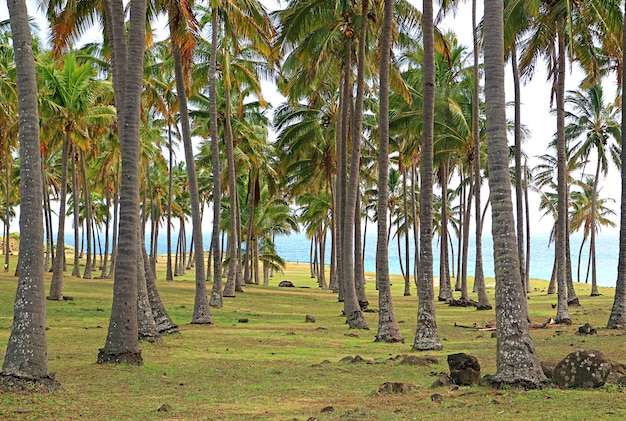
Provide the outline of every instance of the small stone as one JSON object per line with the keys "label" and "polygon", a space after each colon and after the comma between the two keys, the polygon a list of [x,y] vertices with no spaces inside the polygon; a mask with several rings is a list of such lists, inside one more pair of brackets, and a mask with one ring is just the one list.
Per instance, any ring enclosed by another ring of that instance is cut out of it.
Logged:
{"label": "small stone", "polygon": [[305,322],[310,323],[315,323],[316,321],[315,317],[309,314],[308,313],[305,317]]}
{"label": "small stone", "polygon": [[166,403],[166,404],[161,405],[157,410],[159,412],[171,412],[172,410],[172,409],[171,405],[170,405]]}
{"label": "small stone", "polygon": [[323,408],[322,407],[321,413],[327,413],[334,412],[335,410],[333,406],[327,406]]}
{"label": "small stone", "polygon": [[249,319],[247,318],[239,318],[238,321],[240,323],[248,323],[249,321]]}
{"label": "small stone", "polygon": [[443,402],[443,398],[442,395],[438,394],[432,394],[430,397],[431,401],[437,403],[441,403]]}

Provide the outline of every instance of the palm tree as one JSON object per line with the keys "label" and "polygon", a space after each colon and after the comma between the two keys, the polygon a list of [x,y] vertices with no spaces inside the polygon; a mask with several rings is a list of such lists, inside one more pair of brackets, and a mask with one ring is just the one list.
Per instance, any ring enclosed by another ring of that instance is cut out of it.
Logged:
{"label": "palm tree", "polygon": [[130,22],[128,36],[125,25],[123,4],[121,0],[105,0],[105,8],[108,33],[111,44],[113,79],[115,102],[120,122],[119,127],[122,162],[122,183],[120,195],[120,218],[118,252],[115,267],[113,302],[106,343],[98,355],[98,363],[139,364],[143,363],[138,344],[137,309],[137,277],[138,261],[137,232],[139,228],[139,128],[141,109],[141,90],[143,75],[143,65],[147,6],[145,0],[134,0],[130,5]]}
{"label": "palm tree", "polygon": [[195,277],[196,289],[192,324],[212,324],[212,317],[206,291],[206,284],[201,216],[199,193],[192,143],[187,98],[187,87],[185,83],[188,79],[187,68],[190,63],[195,43],[194,35],[198,30],[198,25],[194,17],[192,9],[193,5],[187,2],[182,3],[170,1],[166,4],[168,14],[173,61],[180,121],[184,148],[191,207],[195,265]]}
{"label": "palm tree", "polygon": [[569,225],[571,232],[575,232],[583,228],[583,240],[579,249],[578,258],[578,282],[580,282],[580,275],[581,255],[585,244],[589,239],[589,260],[587,271],[586,284],[591,269],[592,277],[592,296],[596,296],[600,295],[597,287],[597,283],[595,275],[596,269],[595,246],[595,240],[597,232],[604,226],[614,227],[615,223],[608,218],[616,215],[614,211],[608,207],[608,203],[615,201],[610,198],[603,199],[599,197],[599,190],[595,185],[595,180],[589,176],[586,181],[577,183],[582,189],[582,191],[573,191],[570,195],[572,208]]}
{"label": "palm tree", "polygon": [[396,321],[391,295],[389,275],[388,258],[387,223],[387,191],[388,186],[387,179],[389,171],[389,80],[392,28],[393,20],[394,0],[385,0],[381,46],[379,98],[380,118],[380,131],[378,167],[378,227],[376,261],[376,281],[379,292],[379,311],[378,330],[375,341],[386,342],[397,342],[403,339]]}
{"label": "palm tree", "polygon": [[424,49],[424,60],[423,71],[424,75],[423,90],[423,126],[421,150],[422,154],[420,173],[421,182],[420,189],[420,263],[418,287],[418,296],[419,300],[417,325],[413,349],[422,350],[441,349],[442,345],[439,340],[438,331],[435,315],[433,277],[432,226],[433,174],[433,153],[435,86],[434,31],[433,14],[433,0],[423,0],[422,26]]}
{"label": "palm tree", "polygon": [[[62,68],[58,69],[56,61],[39,67],[39,72],[45,95],[42,102],[44,114],[49,121],[48,124],[55,123],[63,127],[61,166],[59,222],[56,256],[60,257],[53,262],[53,274],[50,290],[50,299],[63,300],[63,270],[64,242],[67,184],[69,151],[74,149],[75,145],[82,143],[81,151],[89,145],[88,140],[90,136],[90,125],[111,123],[114,116],[114,110],[104,102],[111,86],[107,82],[95,79],[96,75],[96,70],[91,63],[79,64],[75,54],[69,53],[65,55]],[[78,192],[73,188],[74,205],[78,205]],[[89,197],[86,185],[84,189],[85,198]],[[86,263],[85,274],[90,270],[90,265]],[[78,221],[79,215],[75,213],[75,221]],[[78,223],[73,229],[78,230]],[[85,165],[84,158],[80,162]],[[75,255],[79,254],[77,247]],[[86,177],[83,177],[86,184]]]}
{"label": "palm tree", "polygon": [[14,318],[0,377],[0,387],[5,388],[31,390],[33,384],[48,390],[60,389],[60,385],[48,371],[46,328],[46,309],[43,264],[44,256],[43,243],[43,184],[42,180],[36,74],[28,14],[25,1],[13,1],[8,3],[15,50],[16,78],[18,98],[20,159],[20,189],[21,195],[20,234],[21,246],[17,272],[19,277],[14,307]]}
{"label": "palm tree", "polygon": [[516,250],[513,211],[510,189],[510,175],[508,165],[508,148],[507,143],[504,81],[503,0],[485,0],[485,9],[490,12],[485,16],[485,83],[488,161],[490,196],[492,208],[492,229],[494,248],[494,266],[496,274],[497,371],[492,379],[494,384],[515,386],[527,388],[538,388],[548,383],[539,363],[529,331],[527,316],[527,307]]}
{"label": "palm tree", "polygon": [[620,129],[616,120],[617,110],[612,105],[604,106],[602,85],[598,84],[583,92],[579,91],[570,91],[564,102],[574,109],[566,114],[565,118],[571,122],[565,129],[566,135],[569,139],[577,139],[584,136],[578,145],[574,145],[574,159],[580,159],[586,162],[592,150],[596,152],[596,163],[595,174],[592,182],[587,184],[593,186],[589,213],[591,218],[590,223],[591,230],[590,234],[592,271],[592,287],[591,296],[599,295],[597,286],[595,249],[596,229],[596,212],[598,188],[601,172],[606,175],[610,159],[619,167],[619,147],[617,142],[620,137]]}
{"label": "palm tree", "polygon": [[[619,252],[616,287],[613,306],[606,327],[615,329],[619,327],[626,326],[626,166],[621,165],[621,186],[620,217]],[[626,10],[622,18],[622,59],[626,53]],[[621,133],[620,140],[622,145],[626,144],[626,113],[622,112],[621,121]],[[623,82],[626,78],[626,69],[622,65],[621,76],[622,83],[621,88],[622,98],[626,98],[626,86]],[[622,163],[626,162],[626,148],[622,147],[620,157]],[[626,7],[626,0],[624,4]]]}

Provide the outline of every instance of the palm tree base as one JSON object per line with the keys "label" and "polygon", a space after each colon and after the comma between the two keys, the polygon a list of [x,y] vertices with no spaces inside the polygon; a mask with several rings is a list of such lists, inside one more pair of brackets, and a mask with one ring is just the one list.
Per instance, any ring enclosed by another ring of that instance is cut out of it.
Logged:
{"label": "palm tree base", "polygon": [[380,333],[376,335],[374,343],[375,342],[392,343],[396,343],[400,342],[404,343],[404,339],[400,333],[398,332],[389,332],[385,333]]}
{"label": "palm tree base", "polygon": [[443,346],[440,342],[431,340],[423,340],[419,341],[415,341],[411,349],[420,351],[437,350],[442,350]]}
{"label": "palm tree base", "polygon": [[564,324],[568,325],[572,324],[572,322],[570,318],[557,318],[556,320],[555,318],[555,323],[558,324]]}
{"label": "palm tree base", "polygon": [[580,302],[578,298],[576,298],[568,302],[568,306],[581,306]]}
{"label": "palm tree base", "polygon": [[480,304],[476,307],[478,311],[491,310],[494,308],[489,304]]}
{"label": "palm tree base", "polygon": [[496,374],[498,375],[485,375],[479,382],[479,386],[488,386],[497,389],[507,389],[511,388],[527,390],[535,390],[548,388],[554,385],[544,376],[543,378],[521,378],[513,376],[506,376]]}
{"label": "palm tree base", "polygon": [[139,340],[144,342],[153,343],[162,343],[162,339],[161,335],[156,332],[155,331],[156,334],[151,333],[145,334],[140,333],[139,336]]}
{"label": "palm tree base", "polygon": [[97,364],[109,364],[132,365],[137,365],[135,366],[143,365],[143,360],[141,355],[141,351],[132,351],[112,352],[105,349],[100,349],[97,360]]}
{"label": "palm tree base", "polygon": [[360,329],[369,330],[369,328],[363,314],[360,310],[356,310],[351,315],[347,316],[346,324],[348,324],[351,329]]}
{"label": "palm tree base", "polygon": [[61,384],[55,380],[53,375],[49,374],[46,376],[38,378],[32,378],[22,377],[4,373],[0,373],[0,391],[7,392],[47,392],[59,390],[63,390]]}

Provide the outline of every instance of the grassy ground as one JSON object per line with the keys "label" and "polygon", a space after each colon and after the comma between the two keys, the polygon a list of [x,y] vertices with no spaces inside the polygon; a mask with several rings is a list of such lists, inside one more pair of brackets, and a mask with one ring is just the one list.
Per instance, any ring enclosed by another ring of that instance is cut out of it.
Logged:
{"label": "grassy ground", "polygon": [[[99,348],[105,344],[112,292],[112,280],[66,278],[65,292],[73,301],[47,302],[50,371],[55,373],[65,390],[48,394],[0,393],[0,419],[23,420],[336,420],[474,419],[493,420],[522,419],[558,419],[567,420],[626,418],[625,390],[609,385],[597,390],[569,391],[554,389],[539,391],[498,390],[476,387],[430,389],[436,373],[448,371],[446,355],[458,352],[472,353],[479,359],[483,374],[495,373],[496,342],[490,332],[455,327],[455,323],[465,325],[482,325],[495,320],[493,311],[485,312],[437,304],[437,314],[443,351],[422,353],[411,350],[416,321],[417,297],[403,297],[401,281],[394,277],[394,306],[406,343],[384,344],[373,342],[377,326],[377,313],[365,313],[371,331],[349,331],[334,293],[318,289],[308,275],[308,264],[289,264],[285,274],[273,276],[270,287],[249,286],[234,299],[226,299],[224,309],[212,309],[214,325],[189,325],[193,309],[194,285],[192,272],[169,283],[160,271],[158,287],[173,320],[180,325],[181,335],[165,336],[162,344],[142,344],[143,367],[100,366],[95,363]],[[573,326],[532,330],[540,360],[560,360],[571,351],[586,348],[602,350],[611,360],[626,362],[623,352],[625,341],[624,332],[604,329],[612,302],[613,289],[601,289],[602,297],[589,297],[590,287],[576,284],[582,306],[571,310]],[[17,280],[3,271],[0,275],[0,356],[3,360],[12,321],[12,304]],[[529,301],[533,323],[542,323],[555,315],[552,305],[557,297],[546,295],[547,283],[535,279]],[[389,358],[402,354],[437,356],[439,363],[426,366],[409,366]],[[376,394],[382,383],[392,381],[416,385],[408,394]],[[577,327],[587,322],[600,329],[595,336],[577,336]],[[373,278],[369,276],[367,286],[371,308],[378,308]],[[338,361],[342,358],[359,354],[370,363],[355,364]],[[303,288],[277,288],[278,281],[286,279]],[[305,323],[306,313],[316,317],[316,323]],[[442,403],[430,400],[434,393],[442,396]],[[238,323],[241,318],[249,318],[249,323]],[[488,290],[493,301],[493,286]]]}

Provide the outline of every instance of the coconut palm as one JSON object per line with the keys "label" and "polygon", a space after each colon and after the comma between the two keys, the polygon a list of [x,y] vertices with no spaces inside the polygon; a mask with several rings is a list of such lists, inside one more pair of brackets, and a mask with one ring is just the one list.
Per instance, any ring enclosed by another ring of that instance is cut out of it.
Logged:
{"label": "coconut palm", "polygon": [[[621,188],[620,219],[619,252],[616,287],[614,301],[607,324],[607,328],[614,328],[621,327],[626,325],[626,166],[621,165]],[[626,11],[622,17],[622,60],[626,52]],[[621,121],[621,133],[620,140],[622,145],[626,144],[625,140],[626,136],[626,113],[622,112]],[[626,162],[626,148],[622,147],[620,157],[622,163]],[[622,83],[621,88],[622,99],[626,97],[626,84]],[[622,65],[621,76],[623,82],[626,78],[626,69]],[[624,5],[626,6],[626,0]]]}
{"label": "coconut palm", "polygon": [[596,227],[595,218],[597,214],[596,210],[598,186],[601,173],[606,175],[610,161],[619,166],[619,147],[617,142],[620,137],[620,129],[616,119],[618,110],[611,105],[605,106],[603,96],[602,85],[598,84],[585,91],[570,91],[564,102],[573,109],[566,113],[565,119],[570,122],[565,128],[566,136],[571,139],[583,139],[574,147],[573,159],[587,160],[593,150],[596,154],[596,163],[595,174],[592,182],[585,184],[593,186],[589,214],[592,220],[588,223],[591,229],[590,233],[592,270],[592,287],[591,296],[600,295],[597,286],[595,253]]}
{"label": "coconut palm", "polygon": [[[42,88],[46,95],[42,99],[42,108],[45,119],[49,120],[47,124],[58,124],[63,130],[62,143],[59,223],[56,254],[58,258],[53,262],[53,276],[50,288],[50,299],[63,300],[63,270],[64,242],[67,184],[69,151],[74,149],[74,145],[82,144],[81,149],[89,147],[90,127],[95,124],[108,124],[114,119],[115,111],[104,102],[111,89],[110,83],[96,79],[96,70],[91,63],[79,64],[75,54],[69,53],[64,57],[62,69],[58,69],[56,61],[39,66],[39,72]],[[73,190],[73,203],[78,205],[78,192],[75,186]],[[75,214],[75,230],[78,230],[78,222],[79,215]],[[86,275],[91,268],[88,263],[85,268]],[[84,158],[80,162],[85,165]],[[78,247],[74,254],[78,255]],[[75,185],[79,184],[75,178]],[[87,188],[84,193],[88,195]],[[90,255],[87,262],[90,263]]]}
{"label": "coconut palm", "polygon": [[581,229],[583,230],[583,240],[579,249],[578,258],[578,282],[580,282],[580,275],[581,255],[585,244],[589,239],[589,262],[587,271],[586,284],[591,271],[592,276],[592,296],[600,295],[597,287],[596,274],[595,242],[597,233],[603,226],[615,227],[615,223],[610,218],[615,215],[614,211],[608,207],[609,203],[614,202],[612,198],[603,198],[599,197],[600,189],[596,188],[594,178],[589,177],[583,182],[576,183],[582,190],[574,191],[570,193],[571,201],[570,223],[569,224],[571,232],[575,232]]}
{"label": "coconut palm", "polygon": [[101,349],[98,358],[98,363],[142,364],[143,360],[138,345],[137,310],[137,279],[138,259],[137,234],[139,227],[139,128],[141,109],[141,89],[143,77],[143,64],[147,5],[145,0],[134,0],[130,5],[130,21],[128,34],[125,26],[123,2],[117,0],[105,0],[105,11],[108,33],[111,46],[114,94],[119,124],[120,143],[122,160],[122,178],[125,182],[121,184],[120,201],[120,218],[118,251],[115,269],[113,303],[105,347]]}
{"label": "coconut palm", "polygon": [[509,174],[504,82],[504,60],[503,0],[485,0],[485,9],[490,11],[485,17],[485,85],[488,161],[490,197],[492,208],[492,230],[494,246],[494,266],[496,274],[497,371],[492,380],[496,385],[508,385],[522,387],[541,387],[547,384],[547,379],[543,373],[530,336],[527,318],[527,307],[516,250],[513,211],[510,188],[511,183]]}
{"label": "coconut palm", "polygon": [[21,247],[17,273],[19,277],[14,308],[14,318],[0,377],[0,385],[9,388],[15,388],[14,384],[25,390],[29,389],[28,384],[40,385],[49,390],[61,388],[59,384],[53,379],[48,371],[47,353],[45,297],[43,265],[43,185],[42,181],[37,94],[36,74],[28,14],[25,1],[8,2],[13,38],[13,45],[20,47],[15,49],[16,81],[18,96],[20,158],[21,171],[20,184],[21,197],[20,230]]}

